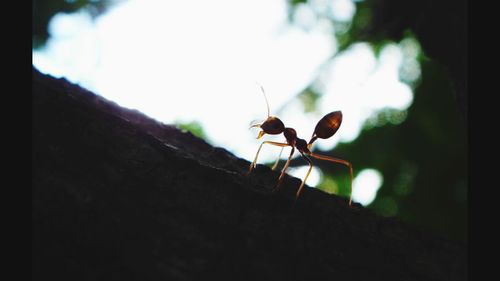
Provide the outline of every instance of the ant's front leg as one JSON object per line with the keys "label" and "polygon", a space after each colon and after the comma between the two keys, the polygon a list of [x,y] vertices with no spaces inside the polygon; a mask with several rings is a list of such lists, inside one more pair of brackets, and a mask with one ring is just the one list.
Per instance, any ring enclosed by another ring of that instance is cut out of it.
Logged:
{"label": "ant's front leg", "polygon": [[252,170],[256,167],[256,163],[258,158],[258,156],[263,145],[267,143],[275,146],[284,147],[288,146],[290,145],[286,143],[282,143],[270,141],[265,141],[261,143],[255,157],[253,162],[250,165],[249,170],[247,173],[247,175],[251,173]]}
{"label": "ant's front leg", "polygon": [[275,163],[271,169],[274,170],[277,168],[280,158],[284,149],[284,147],[282,147],[282,148],[277,159]]}

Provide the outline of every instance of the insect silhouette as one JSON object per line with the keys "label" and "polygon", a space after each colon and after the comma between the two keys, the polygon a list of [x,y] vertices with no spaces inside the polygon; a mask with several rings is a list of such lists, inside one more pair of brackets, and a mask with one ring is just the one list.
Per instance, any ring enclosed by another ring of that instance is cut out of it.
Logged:
{"label": "insect silhouette", "polygon": [[327,139],[331,137],[336,133],[340,126],[342,121],[342,115],[341,111],[334,111],[327,114],[318,122],[316,126],[309,142],[307,142],[297,136],[296,130],[290,127],[285,127],[284,123],[277,117],[270,115],[269,104],[262,85],[260,87],[266,101],[268,117],[261,123],[251,125],[250,128],[257,127],[261,129],[257,137],[258,140],[266,134],[275,135],[283,134],[287,142],[263,141],[259,147],[254,159],[249,168],[248,175],[256,166],[258,156],[263,145],[268,144],[275,146],[282,147],[279,157],[272,169],[276,168],[280,157],[284,147],[290,146],[292,149],[279,177],[278,182],[274,190],[277,190],[281,184],[292,157],[296,149],[308,163],[309,168],[304,179],[301,184],[296,193],[296,198],[298,198],[305,184],[313,166],[312,158],[323,160],[335,163],[343,164],[349,168],[350,178],[350,191],[349,206],[352,202],[352,193],[353,171],[352,164],[345,160],[317,154],[313,153],[311,150],[313,143],[318,139]]}

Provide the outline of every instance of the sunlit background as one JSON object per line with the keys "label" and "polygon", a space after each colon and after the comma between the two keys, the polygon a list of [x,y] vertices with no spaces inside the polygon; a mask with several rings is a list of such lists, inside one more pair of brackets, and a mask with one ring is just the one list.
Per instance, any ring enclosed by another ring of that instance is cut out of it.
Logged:
{"label": "sunlit background", "polygon": [[[295,128],[301,138],[309,139],[318,120],[331,111],[342,110],[343,122],[338,132],[330,139],[316,141],[317,152],[352,161],[355,169],[353,200],[370,207],[387,216],[397,216],[419,222],[409,210],[406,215],[400,210],[405,201],[398,201],[398,197],[408,197],[413,191],[420,163],[406,159],[404,154],[360,146],[337,150],[337,146],[355,144],[363,133],[388,126],[396,129],[405,123],[414,102],[415,92],[421,81],[423,55],[419,43],[409,31],[401,40],[386,40],[377,42],[359,41],[348,36],[355,20],[365,20],[356,14],[363,1],[341,0],[286,1],[280,0],[235,1],[231,0],[195,0],[175,1],[159,0],[89,1],[65,0],[65,5],[78,4],[78,8],[70,13],[56,13],[48,22],[48,38],[33,37],[33,65],[42,72],[67,79],[125,107],[136,109],[164,123],[177,125],[196,134],[215,146],[224,147],[238,156],[251,161],[260,143],[257,129],[249,130],[249,124],[267,118],[266,103],[258,85],[264,86],[272,115],[277,115],[287,126]],[[308,179],[308,185],[332,193],[349,196],[347,168],[343,167],[325,167],[318,163]],[[279,155],[280,148],[263,146],[258,163],[271,165]],[[453,190],[456,201],[463,205],[466,200],[466,176],[453,180],[458,187]],[[296,156],[289,173],[301,178],[306,174],[307,163]],[[354,150],[371,160],[365,163],[350,153]],[[400,147],[388,138],[380,145]],[[268,140],[284,141],[283,136],[265,136]],[[370,161],[382,157],[392,160],[394,165],[389,168],[386,160]],[[384,188],[391,191],[384,196],[377,194]],[[288,153],[286,148],[281,158],[286,160]],[[34,18],[38,7],[34,4]],[[402,161],[393,161],[399,155]],[[407,134],[402,129],[398,134]]]}

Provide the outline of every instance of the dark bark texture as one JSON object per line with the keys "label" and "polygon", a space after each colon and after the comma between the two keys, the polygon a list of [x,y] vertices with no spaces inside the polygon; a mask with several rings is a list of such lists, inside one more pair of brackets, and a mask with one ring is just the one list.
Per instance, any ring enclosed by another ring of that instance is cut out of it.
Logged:
{"label": "dark bark texture", "polygon": [[137,111],[123,108],[63,79],[58,79],[42,74],[33,68],[32,77],[32,226],[32,252],[33,280],[409,280],[467,280],[467,259],[465,246],[407,225],[397,220],[380,217],[357,204],[349,207],[346,199],[306,187],[299,200],[294,201],[294,193],[300,183],[299,179],[287,177],[279,192],[272,192],[279,173],[260,165],[250,176],[245,175],[249,162],[238,158],[222,148],[214,147],[190,134],[151,119]]}

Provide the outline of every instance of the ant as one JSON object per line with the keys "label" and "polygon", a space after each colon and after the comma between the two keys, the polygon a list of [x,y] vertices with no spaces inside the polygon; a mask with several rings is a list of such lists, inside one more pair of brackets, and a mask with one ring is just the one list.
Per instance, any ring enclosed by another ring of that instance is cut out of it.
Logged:
{"label": "ant", "polygon": [[267,141],[262,142],[257,152],[254,160],[251,164],[248,173],[249,175],[255,167],[259,153],[263,145],[266,144],[282,147],[280,155],[272,168],[274,170],[277,166],[281,153],[285,147],[292,147],[290,154],[280,175],[275,190],[279,188],[296,148],[309,165],[309,168],[305,177],[296,193],[296,199],[298,198],[304,186],[313,166],[312,161],[310,157],[328,161],[345,165],[349,168],[350,176],[350,186],[351,192],[349,200],[349,206],[352,202],[352,193],[353,169],[350,162],[340,159],[322,155],[315,154],[311,150],[313,144],[318,138],[327,139],[331,137],[336,133],[340,126],[342,121],[342,115],[341,111],[334,111],[325,115],[317,124],[309,142],[297,137],[296,129],[285,127],[284,123],[279,118],[270,115],[269,104],[263,88],[261,85],[260,87],[266,101],[268,117],[265,121],[259,124],[250,125],[250,128],[259,127],[261,130],[256,138],[259,139],[266,134],[275,135],[283,134],[286,139],[286,143]]}

